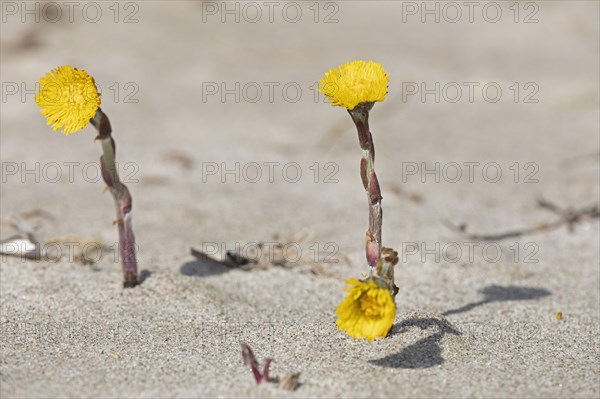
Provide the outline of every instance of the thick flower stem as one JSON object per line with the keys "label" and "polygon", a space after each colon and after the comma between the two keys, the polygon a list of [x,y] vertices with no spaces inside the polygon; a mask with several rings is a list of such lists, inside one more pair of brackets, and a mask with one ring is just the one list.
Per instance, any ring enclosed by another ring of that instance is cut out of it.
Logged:
{"label": "thick flower stem", "polygon": [[381,200],[382,200],[380,188],[374,168],[375,152],[373,141],[368,122],[369,112],[374,103],[361,103],[349,112],[357,128],[358,132],[360,146],[363,151],[363,156],[361,160],[360,169],[361,177],[363,185],[367,193],[369,208],[369,226],[366,235],[366,256],[368,263],[372,271],[376,266],[381,256],[382,228],[382,215]]}
{"label": "thick flower stem", "polygon": [[383,286],[388,289],[394,298],[398,292],[398,288],[395,284],[394,279],[394,267],[398,262],[398,253],[390,248],[382,247],[381,252],[381,257],[378,263],[376,271],[376,275],[380,280]]}
{"label": "thick flower stem", "polygon": [[116,150],[114,141],[111,135],[111,126],[108,118],[99,107],[95,116],[91,121],[98,131],[98,135],[95,139],[100,140],[103,150],[103,154],[100,159],[101,169],[103,179],[107,185],[114,199],[117,217],[116,223],[118,227],[119,241],[119,254],[121,261],[124,280],[123,284],[124,288],[129,288],[134,287],[138,284],[137,273],[136,246],[132,226],[131,209],[132,211],[132,198],[128,189],[120,180],[118,174],[115,159]]}

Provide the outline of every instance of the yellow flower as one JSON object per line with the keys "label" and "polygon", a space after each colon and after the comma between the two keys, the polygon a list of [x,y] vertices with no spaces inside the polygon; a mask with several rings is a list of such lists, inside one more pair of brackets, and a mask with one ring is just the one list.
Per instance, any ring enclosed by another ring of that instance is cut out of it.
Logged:
{"label": "yellow flower", "polygon": [[337,322],[338,328],[355,338],[365,338],[370,341],[378,337],[385,337],[392,326],[395,319],[396,307],[391,294],[387,289],[379,287],[374,281],[360,281],[353,278],[346,281],[348,287],[345,291],[349,294],[338,307],[336,313],[338,317]]}
{"label": "yellow flower", "polygon": [[342,106],[349,110],[354,109],[359,103],[380,102],[384,101],[387,93],[389,79],[382,65],[372,61],[367,62],[359,60],[340,65],[325,73],[320,82],[319,91],[325,95],[330,103],[335,106]]}
{"label": "yellow flower", "polygon": [[40,79],[40,88],[35,97],[36,103],[41,109],[41,114],[47,118],[47,124],[52,126],[55,132],[62,127],[65,135],[75,132],[85,127],[95,115],[100,105],[100,97],[93,78],[85,71],[66,65],[52,70]]}

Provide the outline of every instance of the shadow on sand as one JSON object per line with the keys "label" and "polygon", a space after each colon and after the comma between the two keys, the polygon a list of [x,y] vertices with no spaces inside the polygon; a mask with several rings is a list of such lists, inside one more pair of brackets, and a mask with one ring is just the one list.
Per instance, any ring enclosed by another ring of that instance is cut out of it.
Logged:
{"label": "shadow on sand", "polygon": [[184,263],[180,268],[180,273],[187,276],[198,277],[204,277],[217,275],[225,273],[231,270],[231,268],[222,262],[207,257],[202,259],[198,259]]}
{"label": "shadow on sand", "polygon": [[[393,326],[390,335],[400,334],[412,327],[418,327],[424,330],[433,327],[437,328],[436,332],[404,348],[399,352],[382,358],[368,361],[369,363],[383,367],[392,368],[419,369],[429,368],[444,363],[444,359],[441,354],[442,350],[439,344],[442,338],[447,334],[458,336],[462,334],[443,318],[428,317],[430,318],[414,318],[403,321]],[[473,302],[451,310],[444,312],[443,316],[466,312],[474,308],[488,303],[518,300],[532,300],[551,295],[550,291],[541,288],[489,285],[479,291],[484,297],[481,301]]]}
{"label": "shadow on sand", "polygon": [[139,285],[143,284],[145,280],[149,278],[151,275],[153,273],[147,270],[141,270],[138,276],[138,283]]}
{"label": "shadow on sand", "polygon": [[401,322],[393,327],[392,335],[404,333],[408,328],[414,327],[418,327],[424,330],[433,327],[437,328],[436,332],[406,347],[399,352],[379,359],[369,361],[369,363],[384,367],[395,368],[419,369],[432,367],[443,363],[444,359],[441,355],[440,341],[446,334],[461,335],[461,333],[443,319],[431,318],[412,318]]}
{"label": "shadow on sand", "polygon": [[446,311],[441,315],[446,316],[469,311],[479,306],[494,302],[512,301],[519,300],[529,300],[536,299],[551,295],[551,292],[542,288],[527,287],[507,286],[489,285],[478,291],[485,297],[480,301],[474,302],[462,306],[458,308]]}

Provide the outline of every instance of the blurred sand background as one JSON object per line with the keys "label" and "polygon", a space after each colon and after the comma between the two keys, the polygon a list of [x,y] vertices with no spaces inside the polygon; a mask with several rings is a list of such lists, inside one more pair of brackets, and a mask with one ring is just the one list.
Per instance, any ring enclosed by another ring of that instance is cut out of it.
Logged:
{"label": "blurred sand background", "polygon": [[[597,204],[599,196],[599,3],[594,1],[496,2],[502,13],[494,24],[496,6],[478,2],[469,22],[469,9],[460,2],[461,18],[442,2],[427,2],[440,16],[423,14],[422,2],[362,1],[275,3],[271,20],[267,4],[178,1],[76,3],[70,21],[66,4],[59,2],[61,15],[43,3],[28,2],[26,7],[39,7],[38,22],[22,8],[24,3],[3,1],[1,35],[1,217],[42,210],[54,218],[41,220],[38,235],[45,240],[63,236],[99,239],[112,248],[117,240],[112,200],[95,174],[100,151],[93,127],[68,137],[51,131],[36,106],[33,94],[37,80],[50,69],[66,63],[89,71],[102,89],[102,107],[111,120],[119,159],[134,199],[134,223],[144,281],[136,289],[122,290],[120,268],[111,249],[94,265],[82,265],[65,257],[55,262],[33,262],[5,256],[0,265],[0,395],[4,397],[598,397],[600,393],[599,223],[597,219],[540,234],[493,242],[488,254],[481,252],[485,242],[477,242],[471,258],[464,238],[443,224],[465,222],[472,231],[490,233],[555,221],[558,216],[535,205],[540,196],[565,207]],[[397,269],[398,315],[390,336],[372,343],[351,339],[335,328],[335,308],[343,297],[344,279],[366,273],[362,242],[367,221],[367,207],[358,172],[360,153],[355,128],[346,112],[315,99],[315,84],[327,69],[353,59],[377,60],[391,77],[388,100],[375,106],[371,116],[384,209],[383,242],[403,252]],[[298,242],[305,257],[314,258],[315,247],[322,253],[317,262],[328,274],[314,274],[306,263],[247,272],[193,259],[189,248],[217,243],[221,249],[258,241]],[[293,393],[271,384],[257,387],[241,359],[240,342],[248,342],[259,359],[274,358],[272,376],[301,371],[301,386]],[[439,97],[406,94],[409,88],[433,87],[440,81]],[[483,96],[481,88],[490,82],[503,90],[496,103]],[[481,172],[486,165],[501,169],[501,179],[490,183]],[[422,174],[422,162],[431,169],[438,161],[441,179]],[[255,175],[249,163],[264,165],[258,183],[249,182]],[[461,179],[452,184],[454,162],[463,166]],[[239,163],[240,173],[221,176],[221,165],[233,169]],[[461,100],[441,87],[462,87]],[[470,180],[464,162],[479,162]],[[235,90],[236,81],[241,89],[221,99],[221,87]],[[270,182],[266,162],[279,163]],[[59,164],[60,178],[54,181],[50,163]],[[440,248],[462,248],[458,259]],[[16,233],[3,224],[2,239]],[[472,103],[465,82],[475,85]],[[220,170],[215,176],[205,173],[216,164]],[[70,182],[68,162],[76,162]],[[295,183],[295,168],[301,169],[302,177]],[[263,96],[253,103],[258,86]],[[329,252],[337,263],[324,262]],[[418,173],[406,174],[416,164]]]}

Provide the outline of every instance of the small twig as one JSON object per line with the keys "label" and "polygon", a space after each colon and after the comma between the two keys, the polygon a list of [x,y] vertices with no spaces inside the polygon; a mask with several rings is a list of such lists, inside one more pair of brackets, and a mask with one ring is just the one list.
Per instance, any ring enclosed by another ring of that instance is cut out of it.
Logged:
{"label": "small twig", "polygon": [[301,385],[299,381],[300,373],[287,373],[281,381],[278,377],[273,378],[269,376],[269,372],[270,366],[273,361],[271,358],[266,359],[262,371],[259,370],[259,364],[253,352],[247,343],[242,343],[242,357],[245,365],[250,367],[257,385],[265,382],[274,383],[278,383],[278,387],[285,390],[294,391]]}
{"label": "small twig", "polygon": [[262,372],[259,369],[259,365],[257,360],[250,347],[246,343],[242,343],[242,355],[243,361],[246,366],[249,366],[254,376],[257,385],[258,385],[264,382],[270,382],[269,375],[269,369],[273,359],[269,358],[265,360]]}
{"label": "small twig", "polygon": [[284,389],[290,391],[294,391],[298,389],[298,388],[301,384],[299,381],[301,373],[299,372],[295,372],[297,373],[289,373],[284,376],[279,383],[279,388]]}
{"label": "small twig", "polygon": [[595,218],[600,216],[600,211],[598,205],[592,205],[575,210],[571,207],[562,209],[558,206],[544,199],[538,199],[538,205],[543,208],[548,209],[562,217],[563,224],[568,224],[569,231],[573,233],[575,224],[579,222],[583,219],[588,219]]}
{"label": "small twig", "polygon": [[538,206],[549,210],[560,216],[564,216],[564,211],[557,205],[553,203],[542,198],[541,198],[537,200],[537,202]]}
{"label": "small twig", "polygon": [[11,227],[18,232],[21,237],[24,237],[34,244],[38,246],[42,244],[41,240],[37,236],[35,227],[23,219],[28,219],[21,216],[11,216],[5,219],[1,219],[1,224],[7,225]]}
{"label": "small twig", "polygon": [[[307,232],[300,231],[292,236],[291,239],[280,242],[265,242],[261,241],[246,247],[241,251],[237,249],[227,250],[220,254],[208,254],[199,249],[191,248],[191,255],[203,262],[211,261],[222,264],[230,268],[238,268],[245,271],[264,270],[274,267],[281,267],[287,269],[294,269],[301,266],[308,266],[310,272],[314,275],[328,277],[334,274],[325,268],[323,263],[338,263],[340,259],[331,259],[333,253],[323,253],[319,250],[316,252],[306,250],[305,244],[310,243],[312,239],[312,235]],[[293,252],[294,258],[290,259],[291,255],[287,253],[288,246],[292,244],[299,248],[298,259]],[[349,259],[343,255],[344,261],[350,263]],[[309,251],[309,255],[304,253]]]}
{"label": "small twig", "polygon": [[558,215],[560,219],[554,222],[548,223],[543,223],[536,226],[499,233],[493,234],[480,234],[468,232],[466,224],[455,225],[447,220],[443,223],[450,229],[467,237],[468,239],[482,241],[495,241],[548,231],[558,228],[564,225],[568,226],[570,232],[574,231],[575,225],[583,220],[600,217],[600,210],[598,205],[593,205],[577,209],[571,208],[562,208],[551,202],[540,198],[536,203],[542,208],[547,209]]}

